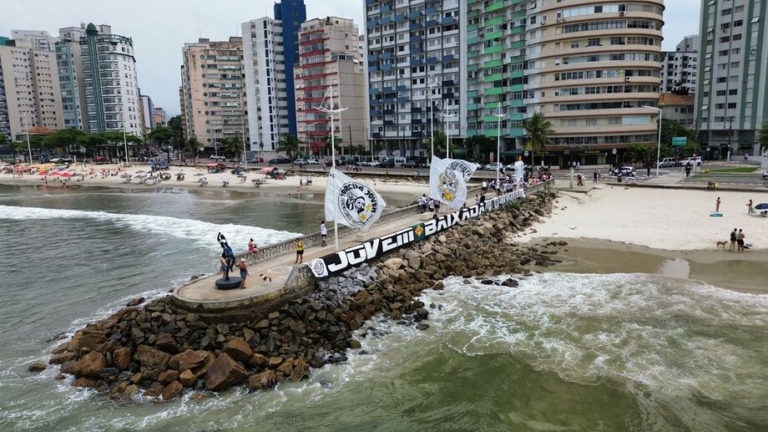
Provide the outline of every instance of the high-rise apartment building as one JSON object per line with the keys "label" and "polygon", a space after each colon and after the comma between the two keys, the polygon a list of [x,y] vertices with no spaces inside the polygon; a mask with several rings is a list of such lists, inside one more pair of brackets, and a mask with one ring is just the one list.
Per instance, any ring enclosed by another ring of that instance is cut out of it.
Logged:
{"label": "high-rise apartment building", "polygon": [[[459,13],[466,10],[466,0],[426,1],[422,0],[386,1],[367,0],[366,5],[366,29],[370,127],[372,139],[379,142],[388,142],[388,147],[398,149],[401,154],[425,154],[421,145],[429,134],[429,125],[434,125],[435,129],[444,129],[440,124],[442,117],[436,114],[438,109],[455,112],[460,106],[459,101],[466,92],[462,87],[462,77],[465,72],[460,61],[466,57],[466,50],[461,41],[460,23],[467,18]],[[450,132],[456,136],[460,135],[459,122],[448,122]]]}
{"label": "high-rise apartment building", "polygon": [[[540,111],[555,127],[547,161],[555,165],[574,159],[586,163],[605,162],[608,154],[634,143],[654,143],[655,137],[659,86],[664,0],[643,0],[621,3],[604,1],[568,2],[554,0],[522,1],[421,1],[367,0],[366,9],[371,130],[373,139],[396,140],[404,148],[420,144],[429,134],[430,124],[454,137],[483,136],[496,139],[501,134],[506,157],[515,156],[523,151],[526,133],[522,126],[523,120]],[[429,116],[431,104],[448,116]],[[497,114],[503,114],[500,130]]]}
{"label": "high-rise apartment building", "polygon": [[0,47],[0,108],[0,132],[17,141],[22,140],[24,133],[35,126],[55,130],[62,128],[61,100],[55,55],[54,51],[34,49],[32,42],[22,40],[13,40]]}
{"label": "high-rise apartment building", "polygon": [[275,152],[280,137],[288,133],[296,135],[297,129],[294,73],[293,69],[299,59],[298,33],[301,25],[306,19],[306,9],[303,0],[284,0],[274,5],[274,18],[265,17],[247,22],[242,24],[243,46],[247,100],[250,107],[248,120],[249,124],[251,149],[255,151]]}
{"label": "high-rise apartment building", "polygon": [[244,92],[243,71],[243,45],[241,37],[230,37],[228,41],[211,41],[207,39],[201,39],[196,43],[185,44],[183,51],[182,82],[183,92],[183,106],[186,134],[187,138],[196,137],[207,150],[217,153],[221,150],[221,143],[226,138],[236,138],[248,140],[247,104]]}
{"label": "high-rise apartment building", "polygon": [[154,107],[152,111],[153,119],[153,127],[163,126],[163,127],[167,126],[167,120],[166,113],[164,109],[160,107]]}
{"label": "high-rise apartment building", "polygon": [[155,128],[154,115],[154,105],[152,100],[150,96],[145,95],[141,95],[140,98],[141,107],[140,107],[142,130],[142,136],[146,136],[148,132]]}
{"label": "high-rise apartment building", "polygon": [[[59,40],[55,45],[62,100],[62,108],[65,128],[74,128],[89,131],[88,113],[86,99],[85,75],[82,61],[81,40],[86,37],[86,25],[82,24],[78,27],[67,27],[59,30]],[[109,33],[112,29],[106,25],[96,27],[101,33]]]}
{"label": "high-rise apartment building", "polygon": [[697,125],[701,133],[702,146],[708,147],[710,157],[717,155],[724,157],[729,150],[733,153],[747,152],[753,154],[756,150],[757,133],[762,123],[768,120],[768,0],[703,0],[701,10],[698,85],[696,100]]}
{"label": "high-rise apartment building", "polygon": [[330,108],[329,88],[332,89],[334,104],[348,109],[334,118],[334,135],[342,139],[339,146],[341,151],[350,146],[367,146],[366,118],[368,114],[365,75],[359,52],[359,30],[352,20],[336,17],[327,17],[308,21],[302,24],[299,34],[299,64],[294,67],[296,90],[296,109],[298,125],[298,138],[304,145],[304,152],[319,155],[329,155],[331,151],[327,144],[331,131],[329,115],[317,108],[322,104],[326,108]]}
{"label": "high-rise apartment building", "polygon": [[85,90],[89,132],[122,131],[139,136],[141,132],[139,89],[133,43],[131,38],[110,33],[112,28],[103,25],[100,29],[91,23],[86,28],[86,36],[79,41],[82,59],[83,79]]}
{"label": "high-rise apartment building", "polygon": [[660,89],[661,93],[695,94],[697,84],[698,55],[699,41],[698,35],[686,36],[677,46],[675,51],[666,51],[662,53],[661,87]]}
{"label": "high-rise apartment building", "polygon": [[15,40],[24,40],[30,42],[35,50],[53,51],[54,50],[57,39],[49,34],[47,31],[31,30],[11,30],[11,37]]}

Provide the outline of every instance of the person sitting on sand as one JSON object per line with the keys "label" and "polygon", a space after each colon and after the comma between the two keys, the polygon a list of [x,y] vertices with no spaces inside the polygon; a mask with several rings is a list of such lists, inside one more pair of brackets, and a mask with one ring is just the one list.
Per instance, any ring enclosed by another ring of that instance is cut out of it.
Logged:
{"label": "person sitting on sand", "polygon": [[241,290],[246,288],[245,286],[246,280],[249,274],[245,258],[241,258],[239,264],[238,262],[237,266],[240,271],[241,282],[240,286]]}

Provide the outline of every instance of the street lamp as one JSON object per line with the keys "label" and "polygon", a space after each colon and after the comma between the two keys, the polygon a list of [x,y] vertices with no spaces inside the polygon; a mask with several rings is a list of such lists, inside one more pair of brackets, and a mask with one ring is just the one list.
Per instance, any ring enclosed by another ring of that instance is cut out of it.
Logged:
{"label": "street lamp", "polygon": [[448,119],[459,117],[457,112],[449,113],[447,109],[443,108],[443,110],[439,114],[444,120],[445,125],[446,143],[446,158],[450,158],[450,152],[449,148],[450,142],[450,132]]}
{"label": "street lamp", "polygon": [[662,133],[663,113],[662,109],[656,107],[646,106],[642,106],[642,108],[646,108],[655,110],[659,112],[659,130],[658,135],[657,150],[656,177],[659,177],[660,154],[661,138]]}
{"label": "street lamp", "polygon": [[[507,115],[503,113],[501,108],[502,106],[500,101],[497,109],[497,113],[493,114],[497,119],[497,129],[498,133],[497,140],[497,152],[496,156],[497,158],[497,162],[501,167],[500,156],[500,144],[502,132],[501,129],[501,119]],[[500,169],[496,169],[496,183],[498,187],[500,180]]]}
{"label": "street lamp", "polygon": [[430,121],[430,138],[431,152],[431,156],[434,156],[434,108],[433,95],[434,89],[433,84],[430,80],[428,87],[430,89],[429,96],[428,100],[430,105],[429,109]]}

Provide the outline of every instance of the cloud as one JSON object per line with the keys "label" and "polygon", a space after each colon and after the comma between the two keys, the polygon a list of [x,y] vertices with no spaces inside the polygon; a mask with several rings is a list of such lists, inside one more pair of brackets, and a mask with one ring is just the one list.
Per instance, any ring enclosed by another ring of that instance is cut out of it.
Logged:
{"label": "cloud", "polygon": [[[156,106],[164,107],[170,115],[179,113],[178,89],[180,82],[181,51],[184,43],[197,41],[200,36],[214,40],[225,40],[240,33],[240,23],[265,16],[272,16],[273,2],[262,0],[137,0],[133,1],[57,0],[18,0],[6,2],[0,17],[0,35],[10,36],[10,29],[46,30],[57,36],[59,28],[78,25],[82,22],[106,23],[111,25],[114,33],[133,38],[138,68],[139,82],[142,92],[152,97]],[[684,36],[697,33],[700,0],[667,0],[664,50],[672,50]],[[363,32],[363,0],[336,0],[328,1],[306,0],[308,18],[323,17],[331,15],[353,18]]]}

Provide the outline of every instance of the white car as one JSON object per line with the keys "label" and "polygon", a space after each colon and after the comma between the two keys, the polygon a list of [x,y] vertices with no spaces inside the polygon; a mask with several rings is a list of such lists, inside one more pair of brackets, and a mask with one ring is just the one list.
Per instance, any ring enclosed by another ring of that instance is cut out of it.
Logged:
{"label": "white car", "polygon": [[380,163],[378,160],[375,160],[368,163],[368,166],[373,167],[378,167]]}
{"label": "white car", "polygon": [[676,165],[676,161],[672,158],[664,158],[663,160],[658,163],[659,168],[675,167]]}
{"label": "white car", "polygon": [[701,167],[702,161],[700,157],[689,157],[691,158],[687,158],[682,161],[682,165],[683,167],[687,165],[688,165],[688,163],[694,164]]}
{"label": "white car", "polygon": [[317,159],[313,158],[312,158],[308,160],[307,163],[312,165],[316,165],[320,163]]}
{"label": "white car", "polygon": [[501,164],[497,162],[498,163],[493,163],[485,165],[484,170],[489,171],[498,171],[502,166]]}

